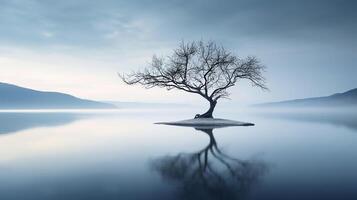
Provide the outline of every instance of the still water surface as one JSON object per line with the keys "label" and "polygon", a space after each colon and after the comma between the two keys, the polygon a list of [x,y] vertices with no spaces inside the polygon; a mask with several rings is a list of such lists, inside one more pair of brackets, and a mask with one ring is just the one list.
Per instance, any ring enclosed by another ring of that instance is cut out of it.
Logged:
{"label": "still water surface", "polygon": [[196,129],[189,127],[181,127],[152,124],[159,121],[185,119],[191,116],[192,112],[168,110],[154,111],[123,110],[112,112],[0,112],[0,200],[47,200],[136,199],[314,199],[357,199],[357,117],[346,115],[330,117],[308,114],[269,114],[259,115],[236,113],[224,114],[225,118],[242,120],[255,123],[253,127],[234,127],[213,129]]}

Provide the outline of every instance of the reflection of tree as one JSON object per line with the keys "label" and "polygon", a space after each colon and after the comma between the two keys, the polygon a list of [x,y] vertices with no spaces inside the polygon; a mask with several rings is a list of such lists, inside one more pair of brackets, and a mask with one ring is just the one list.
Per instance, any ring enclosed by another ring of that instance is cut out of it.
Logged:
{"label": "reflection of tree", "polygon": [[251,185],[256,182],[259,177],[267,170],[266,166],[263,162],[255,161],[246,161],[230,157],[219,149],[213,134],[213,129],[197,129],[208,134],[210,141],[208,145],[200,151],[193,153],[181,153],[175,156],[166,156],[153,162],[153,168],[160,173],[163,178],[167,180],[172,181],[178,184],[180,188],[180,198],[185,199],[242,199],[249,190]]}

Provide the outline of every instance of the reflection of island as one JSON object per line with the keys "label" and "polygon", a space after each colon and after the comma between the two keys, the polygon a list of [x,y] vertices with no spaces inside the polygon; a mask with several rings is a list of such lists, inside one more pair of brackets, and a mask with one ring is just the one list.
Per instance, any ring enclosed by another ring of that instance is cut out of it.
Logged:
{"label": "reflection of island", "polygon": [[154,170],[160,173],[163,178],[173,183],[178,184],[179,188],[179,199],[241,199],[245,197],[250,188],[267,170],[267,166],[262,161],[244,160],[234,158],[226,154],[219,149],[213,134],[213,129],[197,129],[207,134],[210,140],[208,145],[201,150],[193,153],[181,153],[175,156],[167,156],[153,161],[152,165]]}
{"label": "reflection of island", "polygon": [[70,123],[81,118],[82,116],[72,113],[0,113],[0,134],[11,133],[31,128],[38,127],[58,126]]}

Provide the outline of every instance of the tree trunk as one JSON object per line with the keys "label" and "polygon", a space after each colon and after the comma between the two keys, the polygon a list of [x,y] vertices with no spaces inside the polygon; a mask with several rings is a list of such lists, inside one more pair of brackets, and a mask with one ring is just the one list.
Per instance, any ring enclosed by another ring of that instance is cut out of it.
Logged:
{"label": "tree trunk", "polygon": [[197,118],[213,118],[213,112],[215,107],[217,103],[217,101],[212,100],[208,101],[210,102],[210,106],[208,111],[203,114],[199,115],[201,114],[198,114],[194,117]]}

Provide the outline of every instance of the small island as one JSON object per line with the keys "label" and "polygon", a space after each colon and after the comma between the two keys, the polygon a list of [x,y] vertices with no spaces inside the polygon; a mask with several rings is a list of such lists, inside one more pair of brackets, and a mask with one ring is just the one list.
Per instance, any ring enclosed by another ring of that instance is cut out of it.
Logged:
{"label": "small island", "polygon": [[178,121],[170,122],[158,122],[155,124],[171,125],[182,126],[186,126],[198,128],[215,128],[231,126],[254,126],[254,124],[253,123],[243,122],[225,119],[215,118],[194,118],[196,119],[191,119]]}

